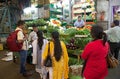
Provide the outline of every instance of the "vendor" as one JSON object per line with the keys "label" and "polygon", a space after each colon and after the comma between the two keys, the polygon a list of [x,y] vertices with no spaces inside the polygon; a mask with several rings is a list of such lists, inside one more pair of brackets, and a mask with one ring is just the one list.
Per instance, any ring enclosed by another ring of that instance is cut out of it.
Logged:
{"label": "vendor", "polygon": [[75,21],[74,26],[78,28],[80,28],[84,27],[85,23],[84,20],[80,19],[83,17],[79,16],[78,15],[78,19]]}

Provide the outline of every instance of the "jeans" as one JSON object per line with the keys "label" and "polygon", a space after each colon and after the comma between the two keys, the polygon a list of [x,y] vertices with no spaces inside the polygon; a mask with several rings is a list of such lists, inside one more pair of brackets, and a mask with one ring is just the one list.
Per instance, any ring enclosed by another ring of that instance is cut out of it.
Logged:
{"label": "jeans", "polygon": [[27,50],[22,50],[19,52],[20,56],[20,73],[24,74],[25,72],[26,74],[26,68],[25,67],[27,55]]}

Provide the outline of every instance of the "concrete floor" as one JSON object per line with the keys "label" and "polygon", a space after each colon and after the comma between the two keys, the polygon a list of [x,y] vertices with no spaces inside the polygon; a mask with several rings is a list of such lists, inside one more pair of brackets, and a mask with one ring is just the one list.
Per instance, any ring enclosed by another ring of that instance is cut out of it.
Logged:
{"label": "concrete floor", "polygon": [[[40,79],[39,74],[35,72],[34,67],[34,65],[27,64],[27,70],[29,70],[34,74],[32,76],[28,77],[23,77],[19,72],[19,62],[17,63],[13,63],[13,61],[6,62],[1,60],[1,58],[5,57],[4,53],[5,54],[7,52],[4,51],[0,51],[0,79]],[[107,77],[104,79],[120,79],[120,66],[117,68],[113,69],[109,69],[109,73]]]}
{"label": "concrete floor", "polygon": [[107,77],[104,79],[120,79],[120,66],[117,68],[113,69],[109,69],[109,73]]}
{"label": "concrete floor", "polygon": [[27,68],[26,66],[27,70],[33,73],[33,75],[29,77],[23,77],[19,72],[19,62],[15,63],[12,62],[14,61],[2,61],[1,58],[5,57],[5,55],[3,55],[7,52],[1,51],[0,52],[0,79],[40,79],[39,74],[35,72],[34,65],[27,64],[27,66],[26,64]]}

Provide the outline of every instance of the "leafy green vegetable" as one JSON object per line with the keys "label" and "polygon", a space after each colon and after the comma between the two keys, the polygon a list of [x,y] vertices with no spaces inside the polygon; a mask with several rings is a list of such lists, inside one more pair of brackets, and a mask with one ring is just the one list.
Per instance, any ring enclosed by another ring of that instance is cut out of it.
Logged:
{"label": "leafy green vegetable", "polygon": [[70,79],[82,79],[82,77],[78,76],[70,76]]}

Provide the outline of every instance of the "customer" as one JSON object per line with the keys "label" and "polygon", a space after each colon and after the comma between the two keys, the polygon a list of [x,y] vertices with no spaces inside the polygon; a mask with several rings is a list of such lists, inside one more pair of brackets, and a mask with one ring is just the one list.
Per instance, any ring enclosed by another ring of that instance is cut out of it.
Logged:
{"label": "customer", "polygon": [[120,46],[120,34],[119,36],[120,30],[119,21],[118,20],[114,20],[111,28],[105,31],[108,36],[108,38],[110,46],[111,52],[115,57],[117,59],[118,59]]}
{"label": "customer", "polygon": [[106,77],[108,73],[107,66],[106,57],[108,53],[109,48],[109,44],[106,42],[107,40],[106,34],[103,32],[103,28],[99,27],[101,26],[96,25],[92,27],[91,31],[91,35],[93,39],[93,41],[92,41],[86,45],[86,47],[84,49],[83,53],[81,54],[81,58],[85,60],[86,64],[84,69],[83,74],[84,79],[104,79],[105,77],[105,75]]}
{"label": "customer", "polygon": [[43,51],[45,47],[48,42],[48,40],[43,37],[43,32],[39,30],[37,33],[37,37],[39,37],[37,39],[33,41],[32,46],[33,44],[33,52],[32,57],[33,55],[33,59],[32,63],[36,65],[36,72],[38,72],[40,74],[41,78],[46,79],[47,72],[45,67],[42,67],[41,64],[43,62],[42,59],[43,61],[42,57]]}
{"label": "customer", "polygon": [[30,31],[29,38],[29,47],[27,59],[27,63],[32,64],[32,57],[33,49],[32,42],[38,38],[36,32],[38,31],[38,27],[34,24],[32,26],[33,31],[31,33]]}
{"label": "customer", "polygon": [[[50,50],[50,52],[49,52],[52,59],[52,71],[50,68],[49,73],[50,73],[49,76],[50,74],[50,79],[67,79],[68,77],[68,72],[69,74],[68,67],[68,59],[69,61],[67,50],[65,45],[64,42],[60,41],[59,38],[59,33],[57,31],[53,31],[55,32],[52,32],[52,42],[51,40],[49,44]],[[48,54],[48,45],[47,43],[45,50],[43,54],[43,60],[45,60]]]}
{"label": "customer", "polygon": [[85,23],[84,20],[80,19],[82,18],[82,16],[78,16],[78,19],[75,21],[74,26],[78,28],[80,28],[84,27]]}
{"label": "customer", "polygon": [[21,20],[19,20],[17,24],[17,26],[16,30],[20,30],[17,34],[17,39],[19,43],[23,42],[23,44],[22,48],[19,52],[20,56],[20,73],[24,76],[26,77],[31,75],[32,74],[27,72],[25,67],[27,55],[28,45],[27,37],[25,37],[25,35],[23,33],[23,29],[25,25],[25,22]]}
{"label": "customer", "polygon": [[38,38],[37,37],[36,31],[37,32],[38,31],[38,27],[34,24],[32,26],[33,30],[34,31],[30,32],[29,36],[29,40],[31,43]]}

